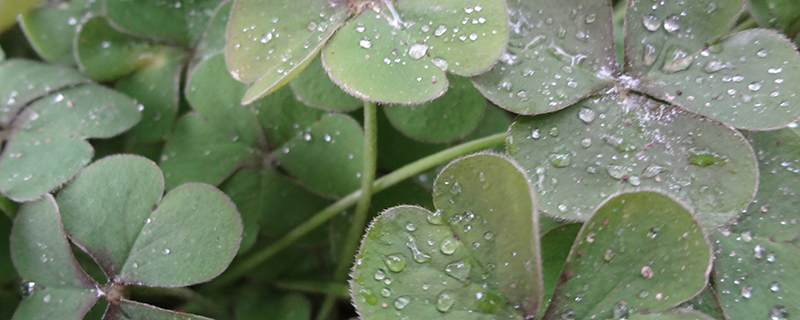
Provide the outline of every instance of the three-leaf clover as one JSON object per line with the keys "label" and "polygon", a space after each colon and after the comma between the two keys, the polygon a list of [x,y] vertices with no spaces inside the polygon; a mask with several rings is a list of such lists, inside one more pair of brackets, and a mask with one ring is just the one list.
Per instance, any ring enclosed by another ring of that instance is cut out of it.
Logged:
{"label": "three-leaf clover", "polygon": [[280,88],[310,64],[318,53],[322,52],[322,64],[332,80],[348,93],[360,99],[384,103],[418,104],[441,96],[448,88],[447,72],[464,76],[476,75],[486,71],[503,54],[503,46],[507,41],[507,18],[505,2],[499,0],[477,1],[438,0],[433,2],[416,0],[388,1],[309,0],[285,2],[254,0],[237,0],[234,4],[227,33],[226,54],[228,67],[235,79],[252,85],[241,101],[250,103]]}
{"label": "three-leaf clover", "polygon": [[[406,317],[457,319],[529,319],[537,316],[544,298],[553,293],[543,319],[622,319],[638,313],[646,314],[664,311],[697,294],[704,288],[710,271],[711,253],[702,231],[687,208],[660,192],[644,191],[619,194],[606,200],[578,232],[569,255],[563,255],[561,274],[545,273],[555,279],[542,279],[542,263],[540,257],[540,237],[536,202],[524,171],[509,158],[492,154],[478,154],[457,159],[441,171],[434,184],[433,199],[437,210],[433,212],[414,206],[401,206],[388,209],[375,219],[367,231],[356,259],[351,284],[354,303],[360,316],[366,320]],[[681,264],[672,263],[672,258],[681,259]],[[542,284],[557,282],[555,288]],[[548,263],[559,263],[557,258]],[[556,291],[543,292],[543,288]]]}
{"label": "three-leaf clover", "polygon": [[511,152],[530,173],[541,197],[543,210],[548,214],[568,219],[583,220],[608,194],[642,185],[665,190],[693,206],[703,227],[712,228],[732,220],[752,200],[757,180],[756,163],[747,141],[734,129],[765,130],[783,127],[800,117],[800,100],[790,88],[800,77],[800,57],[791,43],[776,32],[758,29],[728,34],[743,7],[743,1],[667,1],[660,3],[629,1],[626,5],[624,62],[620,68],[614,55],[612,13],[609,3],[574,0],[556,3],[541,1],[509,1],[510,40],[504,58],[488,72],[473,78],[475,85],[493,102],[510,111],[527,115],[553,113],[542,117],[523,117],[511,128],[508,143]]}
{"label": "three-leaf clover", "polygon": [[[100,297],[110,302],[105,318],[135,319],[177,317],[184,319],[198,319],[202,317],[181,314],[128,300],[125,286],[178,287],[208,281],[222,272],[233,258],[239,246],[242,227],[238,212],[229,198],[213,187],[202,184],[185,184],[164,195],[164,181],[161,172],[153,162],[137,156],[122,155],[101,159],[85,169],[63,188],[56,198],[48,194],[36,201],[23,204],[16,218],[11,237],[12,258],[28,292],[15,314],[14,319],[48,319],[52,318],[81,319]],[[84,272],[73,257],[68,240],[88,253],[100,267],[108,280],[105,284],[97,283]]]}

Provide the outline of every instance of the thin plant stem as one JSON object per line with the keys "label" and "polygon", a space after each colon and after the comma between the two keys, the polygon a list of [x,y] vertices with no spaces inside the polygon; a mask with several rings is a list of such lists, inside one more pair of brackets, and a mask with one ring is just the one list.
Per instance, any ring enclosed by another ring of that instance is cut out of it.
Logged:
{"label": "thin plant stem", "polygon": [[613,14],[612,18],[614,26],[618,25],[621,25],[624,19],[625,19],[627,0],[620,0],[614,5],[613,10]]}
{"label": "thin plant stem", "polygon": [[[209,287],[216,288],[221,287],[232,283],[296,241],[354,204],[360,199],[362,194],[361,190],[356,190],[316,214],[270,245],[236,262],[221,276],[209,283]],[[374,194],[438,165],[462,156],[502,144],[505,139],[506,133],[499,133],[484,138],[464,143],[439,152],[411,163],[375,180],[372,187],[372,193]]]}
{"label": "thin plant stem", "polygon": [[748,17],[747,19],[733,28],[730,33],[734,33],[757,27],[757,23],[752,17]]}
{"label": "thin plant stem", "polygon": [[163,288],[157,287],[133,286],[131,289],[132,293],[147,296],[171,297],[180,299],[184,301],[193,303],[201,307],[211,315],[217,318],[227,318],[228,316],[225,308],[211,299],[204,296],[186,287]]}
{"label": "thin plant stem", "polygon": [[[334,274],[334,280],[338,282],[346,279],[348,269],[354,256],[366,223],[368,211],[371,202],[371,198],[377,163],[377,107],[375,103],[364,100],[364,128],[365,132],[364,141],[364,152],[361,181],[361,194],[367,196],[361,196],[357,203],[352,223],[344,243],[344,247],[339,258],[339,263]],[[325,299],[317,316],[317,320],[327,320],[333,307],[337,296],[333,294],[328,294]]]}
{"label": "thin plant stem", "polygon": [[19,208],[19,204],[15,202],[4,196],[0,195],[0,210],[4,212],[6,216],[8,216],[13,221],[15,217]]}

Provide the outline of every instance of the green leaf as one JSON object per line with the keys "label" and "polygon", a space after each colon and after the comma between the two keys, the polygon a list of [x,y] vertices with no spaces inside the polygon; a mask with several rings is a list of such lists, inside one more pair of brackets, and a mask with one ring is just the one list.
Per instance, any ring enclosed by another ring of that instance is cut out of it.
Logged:
{"label": "green leaf", "polygon": [[44,97],[36,101],[19,114],[13,128],[14,132],[3,151],[3,161],[0,167],[0,191],[11,199],[26,200],[34,199],[66,182],[92,159],[93,150],[86,138],[108,138],[125,131],[138,122],[141,116],[134,101],[127,96],[98,85],[91,84],[64,90]]}
{"label": "green leaf", "polygon": [[334,82],[350,94],[360,99],[382,103],[417,104],[429,101],[442,95],[447,89],[446,71],[463,76],[477,75],[489,69],[501,55],[507,39],[507,15],[503,1],[492,0],[480,2],[473,0],[440,0],[433,2],[417,0],[397,2],[397,8],[385,1],[375,5],[372,10],[366,9],[340,29],[324,48],[322,54],[323,64]]}
{"label": "green leaf", "polygon": [[142,121],[132,128],[128,135],[134,135],[146,141],[155,141],[164,139],[171,130],[178,112],[180,82],[185,56],[183,52],[166,47],[164,47],[151,62],[131,75],[118,81],[115,85],[115,89],[130,96],[140,102],[143,107],[142,114]]}
{"label": "green leaf", "polygon": [[161,55],[159,46],[154,46],[147,42],[140,40],[116,30],[110,25],[108,20],[100,15],[88,19],[81,26],[75,41],[75,56],[81,71],[94,80],[99,81],[106,81],[115,79],[142,68],[152,63],[159,64],[159,60],[164,59]]}
{"label": "green leaf", "polygon": [[691,310],[687,309],[674,309],[662,313],[650,314],[631,314],[631,316],[625,319],[634,320],[715,320],[711,317],[698,311]]}
{"label": "green leaf", "polygon": [[26,60],[9,60],[0,65],[0,127],[5,128],[10,125],[21,109],[31,102],[51,92],[89,82],[87,78],[75,70],[61,66],[52,65]]}
{"label": "green leaf", "polygon": [[[225,34],[230,15],[230,11],[234,1],[224,1],[214,11],[212,19],[210,21],[194,51],[195,52],[193,60],[188,69],[189,75],[194,71],[197,64],[206,60],[220,53],[224,53],[225,43],[226,39]],[[230,77],[226,68],[225,73]]]}
{"label": "green leaf", "polygon": [[741,134],[719,123],[700,118],[640,96],[629,94],[625,100],[610,96],[585,100],[571,108],[547,115],[532,117],[520,117],[510,129],[507,144],[510,153],[531,173],[533,183],[542,199],[541,209],[549,215],[570,220],[587,220],[594,209],[611,193],[638,187],[657,188],[677,197],[695,208],[695,214],[702,227],[711,229],[730,221],[751,201],[757,184],[756,162],[751,148]]}
{"label": "green leaf", "polygon": [[[753,130],[767,130],[780,128],[800,118],[800,97],[795,96],[793,84],[800,81],[800,73],[796,72],[800,65],[800,57],[794,45],[782,35],[770,30],[756,29],[738,33],[724,39],[705,51],[703,43],[693,47],[683,41],[662,52],[663,59],[658,60],[638,85],[643,92],[682,107],[689,111],[722,121],[738,128]],[[681,65],[676,70],[670,66]]]}
{"label": "green leaf", "polygon": [[101,160],[88,167],[63,189],[58,198],[59,203],[64,208],[65,228],[75,242],[86,249],[101,266],[108,277],[118,283],[155,286],[182,286],[207,281],[219,274],[226,268],[238,249],[241,238],[241,221],[235,207],[226,196],[211,186],[200,184],[187,184],[176,188],[162,198],[163,188],[163,178],[155,164],[146,159],[134,156],[112,156]]}
{"label": "green leaf", "polygon": [[33,0],[22,0],[20,1],[6,1],[0,2],[0,32],[4,31],[14,24],[17,16],[21,13],[27,12],[33,8],[39,1]]}
{"label": "green leaf", "polygon": [[46,195],[39,200],[22,205],[15,220],[10,239],[12,258],[17,271],[26,282],[23,285],[26,296],[17,309],[13,319],[81,319],[98,298],[94,281],[82,270],[71,253],[68,241],[63,229],[57,206],[52,196]]}
{"label": "green leaf", "polygon": [[800,7],[794,2],[790,0],[750,0],[748,3],[748,11],[752,17],[756,20],[761,27],[776,29],[782,32],[786,32],[790,38],[797,35],[798,27],[797,23],[800,16]]}
{"label": "green leaf", "polygon": [[73,53],[74,42],[77,32],[77,27],[87,15],[98,13],[99,9],[96,1],[81,0],[41,6],[19,16],[19,23],[33,48],[45,61],[67,65],[75,65],[76,63]]}
{"label": "green leaf", "polygon": [[213,11],[222,0],[195,0],[163,1],[143,1],[107,0],[105,4],[105,15],[112,21],[114,25],[127,33],[145,37],[173,42],[185,47],[190,47],[199,39],[211,18]]}
{"label": "green leaf", "polygon": [[281,167],[298,179],[311,190],[322,195],[336,197],[342,197],[360,188],[360,182],[362,166],[364,134],[359,125],[355,120],[345,115],[333,114],[324,116],[318,122],[311,125],[305,133],[296,136],[283,145],[280,151],[273,154],[276,159],[281,162]]}
{"label": "green leaf", "polygon": [[351,284],[354,302],[361,317],[365,319],[381,319],[393,317],[397,314],[424,319],[482,319],[490,315],[522,319],[526,315],[535,315],[541,300],[541,283],[537,218],[533,197],[525,175],[512,161],[494,154],[478,154],[455,160],[437,178],[434,191],[434,202],[438,210],[434,213],[416,206],[400,206],[389,209],[375,219],[368,230],[358,254]]}
{"label": "green leaf", "polygon": [[211,320],[210,318],[168,310],[142,303],[125,299],[121,299],[118,306],[110,305],[103,319],[137,320],[141,319],[154,320]]}
{"label": "green leaf", "polygon": [[361,101],[341,90],[336,84],[332,82],[322,65],[321,59],[318,57],[313,59],[311,63],[289,83],[292,90],[299,100],[308,106],[336,112],[341,112],[354,110],[359,108],[363,105]]}
{"label": "green leaf", "polygon": [[723,311],[718,298],[718,294],[712,283],[710,284],[700,293],[691,299],[680,305],[680,307],[701,312],[714,319],[725,319]]}
{"label": "green leaf", "polygon": [[[541,241],[542,268],[544,297],[546,297],[552,297],[559,280],[562,269],[568,257],[572,245],[581,229],[582,224],[574,223],[553,228],[542,236]],[[547,298],[543,303],[539,313],[538,318],[542,319],[547,308],[550,302],[550,298]]]}
{"label": "green leaf", "polygon": [[89,253],[102,269],[107,278],[113,279],[120,271],[128,258],[130,251],[151,214],[158,205],[164,191],[164,178],[154,162],[135,156],[112,156],[100,160],[85,169],[60,191],[57,199],[63,218],[64,228],[70,235],[73,242]]}
{"label": "green leaf", "polygon": [[[641,2],[629,3],[626,10],[625,39],[625,72],[634,77],[653,76],[653,72],[671,64],[673,69],[681,69],[681,63],[689,63],[693,61],[674,53],[675,48],[694,56],[708,45],[716,44],[734,25],[739,15],[743,10],[744,0],[697,0],[689,2],[670,2],[657,5]],[[678,73],[681,77],[690,75],[686,72],[670,71]],[[683,81],[687,82],[702,74],[698,73],[691,78]],[[735,49],[728,51],[733,54]],[[727,49],[723,44],[723,49]]]}
{"label": "green leaf", "polygon": [[279,147],[295,137],[304,135],[302,134],[308,131],[310,126],[320,120],[326,112],[322,110],[308,107],[296,99],[289,87],[285,87],[280,89],[265,97],[257,101],[254,107],[256,109],[258,118],[267,140],[270,149],[274,149]]}
{"label": "green leaf", "polygon": [[2,62],[6,60],[5,52],[3,51],[1,47],[0,48],[0,62]]}
{"label": "green leaf", "polygon": [[590,219],[585,223],[573,246],[544,319],[558,317],[576,319],[606,319],[614,316],[614,310],[626,306],[631,314],[642,312],[657,312],[678,304],[694,296],[704,288],[708,280],[711,262],[711,252],[701,229],[694,221],[689,210],[665,194],[651,191],[641,191],[613,196],[600,206]]}
{"label": "green leaf", "polygon": [[556,2],[544,0],[515,0],[508,1],[510,38],[506,51],[498,63],[488,72],[472,79],[476,86],[487,98],[499,106],[515,113],[526,114],[540,114],[562,109],[590,95],[610,86],[609,78],[617,69],[615,57],[611,5],[606,1],[569,0]]}
{"label": "green leaf", "polygon": [[251,286],[241,291],[234,308],[234,312],[237,320],[260,320],[265,318],[265,315],[269,315],[269,319],[278,320],[304,320],[311,319],[311,315],[312,305],[308,298],[301,294],[295,293],[279,294],[266,290],[260,286]]}
{"label": "green leaf", "polygon": [[791,222],[800,217],[797,212],[800,207],[800,199],[797,194],[800,181],[800,133],[787,128],[775,131],[750,133],[750,141],[756,151],[759,162],[760,179],[758,192],[754,201],[739,219],[736,224],[731,226],[731,231],[739,233],[746,233],[780,242],[796,239],[800,236],[800,225]]}
{"label": "green leaf", "polygon": [[[12,219],[0,219],[0,284],[5,284],[12,281],[16,281],[17,277],[11,258],[9,237],[13,223]],[[7,319],[2,316],[0,312],[0,319]]]}
{"label": "green leaf", "polygon": [[181,184],[189,182],[200,182],[217,185],[226,179],[247,160],[252,159],[257,154],[257,150],[248,145],[245,141],[237,141],[236,137],[214,127],[208,119],[197,113],[188,113],[178,121],[174,130],[166,144],[159,165],[164,172],[167,190],[171,190]]}
{"label": "green leaf", "polygon": [[234,78],[245,83],[255,83],[248,91],[242,100],[245,105],[276,90],[288,82],[308,65],[328,38],[335,32],[349,14],[351,10],[346,1],[308,0],[282,2],[267,0],[236,0],[231,11],[231,19],[227,30],[226,53],[227,63]]}
{"label": "green leaf", "polygon": [[384,110],[387,117],[394,127],[407,136],[420,141],[434,143],[446,142],[462,138],[474,130],[482,120],[486,109],[486,102],[481,93],[474,88],[468,78],[450,75],[448,78],[452,87],[441,97],[421,105],[385,105]]}
{"label": "green leaf", "polygon": [[715,284],[720,293],[719,298],[727,319],[733,320],[746,319],[792,319],[800,313],[800,306],[794,301],[800,301],[800,274],[797,267],[800,263],[800,250],[782,241],[775,242],[765,237],[751,237],[745,234],[729,236],[714,234],[719,247],[716,255],[714,267],[715,277]]}
{"label": "green leaf", "polygon": [[250,145],[265,144],[263,134],[252,106],[242,106],[239,102],[246,89],[246,85],[234,80],[227,71],[225,64],[224,55],[220,53],[200,62],[188,76],[185,94],[186,99],[194,110],[206,117],[211,125],[223,133],[238,141]]}

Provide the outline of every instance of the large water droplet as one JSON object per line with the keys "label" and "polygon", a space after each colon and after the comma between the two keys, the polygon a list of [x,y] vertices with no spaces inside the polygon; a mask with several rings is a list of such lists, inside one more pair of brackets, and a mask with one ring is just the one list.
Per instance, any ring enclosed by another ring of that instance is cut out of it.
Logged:
{"label": "large water droplet", "polygon": [[23,282],[20,287],[20,293],[24,299],[34,294],[35,290],[36,284],[35,282],[29,282]]}
{"label": "large water droplet", "polygon": [[446,290],[440,292],[438,296],[436,306],[437,310],[444,313],[450,310],[450,308],[455,304],[455,299],[452,293]]}
{"label": "large water droplet", "polygon": [[752,286],[744,285],[741,290],[741,296],[747,299],[750,299],[752,296],[753,287]]}
{"label": "large water droplet", "polygon": [[658,30],[659,26],[660,28],[661,23],[660,19],[656,16],[651,14],[647,14],[642,16],[643,22],[644,27],[648,30],[652,32]]}
{"label": "large water droplet", "polygon": [[666,31],[671,33],[676,31],[681,28],[680,27],[680,17],[677,15],[669,15],[664,21],[664,28]]}
{"label": "large water droplet", "polygon": [[446,255],[452,255],[456,250],[458,244],[457,243],[452,237],[448,236],[443,239],[440,248],[441,252]]}
{"label": "large water droplet", "polygon": [[788,318],[788,311],[786,307],[781,305],[774,305],[774,306],[770,308],[769,313],[770,320],[787,320]]}
{"label": "large water droplet", "polygon": [[420,250],[417,246],[415,242],[415,238],[409,235],[407,240],[406,245],[412,252],[412,258],[415,262],[420,263],[425,263],[431,261],[431,256],[426,254]]}
{"label": "large water droplet", "polygon": [[273,38],[273,34],[270,32],[268,32],[263,35],[260,40],[261,43],[265,44],[272,40]]}
{"label": "large water droplet", "polygon": [[711,60],[706,63],[704,67],[704,71],[707,73],[714,73],[718,71],[729,67],[729,64],[723,62],[718,60]]}
{"label": "large water droplet", "polygon": [[618,180],[623,178],[627,173],[627,168],[617,165],[609,165],[607,169],[608,174],[613,178]]}
{"label": "large water droplet", "polygon": [[445,273],[450,276],[462,282],[467,282],[469,279],[469,273],[471,269],[471,266],[468,261],[464,260],[460,260],[449,264],[445,267]]}
{"label": "large water droplet", "polygon": [[382,280],[386,278],[386,274],[384,270],[382,269],[377,269],[374,274],[374,279],[377,280]]}
{"label": "large water droplet", "polygon": [[362,48],[369,49],[372,45],[370,38],[364,37],[359,41],[359,44]]}
{"label": "large water droplet", "polygon": [[405,268],[406,264],[406,260],[403,254],[399,253],[395,253],[384,257],[384,261],[388,269],[394,272],[401,272]]}
{"label": "large water droplet", "polygon": [[768,55],[768,50],[764,49],[760,49],[762,50],[757,51],[756,55],[759,57],[767,57]]}
{"label": "large water droplet", "polygon": [[678,48],[674,48],[668,57],[670,61],[665,61],[665,62],[661,69],[663,73],[673,73],[685,70],[691,66],[694,56],[690,54],[688,54],[683,50]]}
{"label": "large water droplet", "polygon": [[438,37],[443,35],[448,29],[445,25],[441,24],[442,25],[438,25],[434,31],[434,35]]}
{"label": "large water droplet", "polygon": [[650,44],[645,44],[644,49],[643,58],[643,62],[646,66],[650,66],[654,63],[658,56],[658,53],[656,52],[656,48],[654,45]]}
{"label": "large water droplet", "polygon": [[410,48],[408,53],[410,58],[416,60],[421,59],[426,54],[428,47],[426,44],[422,43],[414,43]]}
{"label": "large water droplet", "polygon": [[613,312],[614,318],[620,320],[624,319],[628,319],[629,315],[629,310],[626,301],[618,301],[613,307]]}
{"label": "large water droplet", "polygon": [[365,302],[369,303],[371,305],[376,305],[378,301],[378,299],[370,289],[364,288],[362,288],[357,292],[361,295]]}
{"label": "large water droplet", "polygon": [[578,115],[581,120],[586,123],[589,124],[595,119],[595,113],[592,109],[586,108],[585,107],[580,110]]}
{"label": "large water droplet", "polygon": [[401,296],[394,300],[394,306],[397,310],[401,310],[407,306],[411,301],[410,297],[408,296]]}
{"label": "large water droplet", "polygon": [[780,286],[778,282],[771,282],[769,286],[769,287],[772,292],[776,292],[780,291]]}
{"label": "large water droplet", "polygon": [[448,69],[449,65],[447,61],[444,58],[440,57],[434,57],[436,58],[431,59],[431,63],[438,68],[443,71],[445,71]]}
{"label": "large water droplet", "polygon": [[561,319],[564,320],[574,320],[576,319],[576,315],[574,311],[569,309],[566,310],[561,313]]}
{"label": "large water droplet", "polygon": [[441,211],[437,210],[436,212],[429,213],[426,218],[429,223],[433,225],[442,225],[444,222],[441,216]]}
{"label": "large water droplet", "polygon": [[384,297],[389,297],[393,294],[392,293],[391,289],[385,287],[380,290],[380,295]]}
{"label": "large water droplet", "polygon": [[551,154],[550,157],[550,161],[552,165],[558,168],[568,167],[571,163],[571,155],[567,153],[565,154]]}
{"label": "large water droplet", "polygon": [[749,83],[748,88],[752,91],[756,91],[760,90],[761,86],[762,86],[760,82],[754,82],[750,84]]}

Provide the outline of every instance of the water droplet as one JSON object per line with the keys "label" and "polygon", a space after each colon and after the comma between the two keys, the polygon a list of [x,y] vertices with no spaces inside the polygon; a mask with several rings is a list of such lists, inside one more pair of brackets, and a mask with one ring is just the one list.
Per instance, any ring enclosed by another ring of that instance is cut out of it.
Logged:
{"label": "water droplet", "polygon": [[452,306],[454,305],[455,299],[452,293],[446,290],[440,292],[437,299],[436,307],[439,312],[445,312],[449,311]]}
{"label": "water droplet", "polygon": [[170,250],[165,248],[166,249],[163,249],[162,253],[165,254],[165,255],[170,253]]}
{"label": "water droplet", "polygon": [[43,298],[43,302],[48,303],[49,303],[51,299],[51,295],[49,294],[48,294],[44,297]]}
{"label": "water droplet", "polygon": [[574,311],[569,309],[566,310],[561,313],[561,319],[564,320],[574,320],[576,319],[576,315]]}
{"label": "water droplet", "polygon": [[609,165],[607,169],[608,174],[613,178],[618,180],[623,178],[627,173],[627,168],[617,165]]}
{"label": "water droplet", "polygon": [[656,165],[652,165],[647,167],[644,171],[642,175],[645,178],[651,178],[659,174],[663,169],[663,167]]}
{"label": "water droplet", "polygon": [[550,161],[555,167],[560,168],[566,167],[570,165],[571,163],[571,155],[569,154],[551,154],[550,157]]}
{"label": "water droplet", "polygon": [[764,249],[762,246],[758,245],[757,244],[754,248],[754,257],[757,259],[762,259],[763,257],[763,253]]}
{"label": "water droplet", "polygon": [[676,31],[681,28],[680,27],[680,17],[674,14],[667,17],[664,22],[664,28],[667,32],[671,33]]}
{"label": "water droplet", "polygon": [[787,320],[788,318],[788,311],[786,307],[781,305],[774,305],[774,306],[770,308],[769,313],[770,320]]}
{"label": "water droplet", "polygon": [[363,24],[362,23],[358,23],[356,26],[355,30],[359,33],[361,33],[365,31],[365,28]]}
{"label": "water droplet", "polygon": [[753,287],[752,286],[744,285],[741,290],[741,296],[747,299],[750,299],[752,296]]}
{"label": "water droplet", "polygon": [[478,36],[478,34],[474,32],[470,34],[469,37],[470,40],[473,41],[477,40]]}
{"label": "water droplet", "polygon": [[654,239],[657,237],[658,233],[660,230],[660,228],[656,227],[651,227],[647,235],[649,238]]}
{"label": "water droplet", "polygon": [[407,239],[406,245],[412,252],[412,258],[415,262],[420,263],[425,263],[431,261],[431,256],[426,254],[419,249],[416,244],[414,236],[408,236],[408,241]]}
{"label": "water droplet", "polygon": [[608,249],[604,252],[603,257],[604,261],[608,263],[609,262],[613,259],[614,255],[614,253],[612,249]]}
{"label": "water droplet", "polygon": [[414,43],[410,48],[408,53],[410,58],[414,60],[417,60],[422,58],[426,54],[428,47],[426,44],[422,43]]}
{"label": "water droplet", "polygon": [[484,239],[488,241],[493,239],[494,235],[490,232],[485,232],[483,238],[484,236]]}
{"label": "water droplet", "polygon": [[429,213],[426,218],[429,223],[433,225],[442,225],[444,222],[441,216],[441,211],[437,210],[436,212]]}
{"label": "water droplet", "polygon": [[452,255],[456,250],[458,244],[449,236],[442,240],[440,247],[440,250],[443,254],[448,255]]}
{"label": "water droplet", "polygon": [[769,286],[770,290],[773,292],[778,292],[780,289],[779,283],[777,282],[771,282]]}
{"label": "water droplet", "polygon": [[623,319],[628,319],[629,315],[629,310],[626,301],[619,301],[614,305],[613,310],[614,319],[622,320]]}
{"label": "water droplet", "polygon": [[385,287],[380,290],[380,295],[384,297],[389,297],[393,294],[392,293],[391,289]]}
{"label": "water droplet", "polygon": [[648,279],[652,278],[654,274],[652,270],[649,266],[643,266],[640,271],[641,276]]}
{"label": "water droplet", "polygon": [[694,56],[686,53],[684,50],[677,48],[673,48],[669,56],[671,61],[665,61],[663,67],[662,65],[661,71],[665,73],[675,73],[680,71],[687,70],[691,66]]}
{"label": "water droplet", "polygon": [[377,269],[374,274],[374,279],[377,280],[382,280],[386,278],[386,274],[384,270],[382,269]]}
{"label": "water droplet", "polygon": [[596,14],[593,13],[586,16],[585,21],[588,24],[590,24],[596,21]]}
{"label": "water droplet", "polygon": [[764,49],[760,49],[762,50],[757,51],[756,55],[759,57],[767,57],[768,55],[768,50]]}
{"label": "water droplet", "polygon": [[407,306],[411,301],[410,297],[408,296],[401,296],[394,300],[394,306],[397,310],[401,310]]}
{"label": "water droplet", "polygon": [[741,234],[741,239],[746,242],[748,243],[752,241],[752,239],[753,239],[750,231],[746,231]]}
{"label": "water droplet", "polygon": [[460,260],[449,264],[445,267],[445,273],[450,276],[462,282],[467,282],[469,279],[469,273],[471,269],[471,266],[468,261],[464,260]]}
{"label": "water droplet", "polygon": [[591,109],[583,107],[579,112],[578,117],[584,122],[588,124],[590,124],[595,118],[595,112]]}
{"label": "water droplet", "polygon": [[628,182],[633,186],[639,186],[641,182],[640,177],[635,175],[633,175],[629,177]]}
{"label": "water droplet", "polygon": [[363,297],[364,301],[372,305],[376,305],[378,301],[378,299],[370,289],[364,288],[358,289],[358,293]]}
{"label": "water droplet", "polygon": [[781,68],[770,68],[769,70],[768,68],[768,73],[771,74],[777,74],[783,71],[783,69]]}
{"label": "water droplet", "polygon": [[438,68],[443,71],[445,71],[447,70],[449,66],[447,61],[444,58],[440,57],[436,57],[432,59],[431,58],[431,63]]}
{"label": "water droplet", "polygon": [[267,32],[269,33],[265,33],[260,39],[260,42],[263,44],[265,44],[272,40],[273,39],[273,35],[271,32]]}
{"label": "water droplet", "polygon": [[24,299],[34,294],[35,290],[36,284],[35,282],[23,282],[20,287],[20,293]]}
{"label": "water droplet", "polygon": [[441,36],[446,33],[448,28],[445,25],[441,24],[442,25],[438,25],[434,31],[434,35],[438,37]]}
{"label": "water droplet", "polygon": [[430,26],[427,24],[423,24],[421,27],[421,31],[424,32],[428,32],[430,30]]}
{"label": "water droplet", "polygon": [[394,272],[401,272],[405,268],[406,264],[406,260],[404,256],[400,253],[395,253],[384,257],[384,262],[388,269]]}
{"label": "water droplet", "polygon": [[372,45],[370,38],[364,37],[359,41],[359,44],[362,48],[369,49]]}
{"label": "water droplet", "polygon": [[649,292],[645,290],[641,290],[637,295],[640,299],[643,299],[649,296]]}
{"label": "water droplet", "polygon": [[644,27],[649,31],[653,32],[657,30],[660,27],[661,23],[660,19],[654,15],[650,14],[647,14],[642,16],[643,22]]}
{"label": "water droplet", "polygon": [[581,139],[580,143],[583,148],[589,148],[592,144],[592,139],[588,137]]}
{"label": "water droplet", "polygon": [[656,48],[654,45],[650,44],[645,44],[644,49],[643,58],[643,62],[646,66],[650,66],[654,63],[658,56],[658,53],[656,52]]}
{"label": "water droplet", "polygon": [[762,86],[760,82],[754,82],[750,84],[749,83],[748,88],[752,91],[756,91],[760,90],[761,86]]}
{"label": "water droplet", "polygon": [[766,260],[771,263],[776,261],[776,254],[772,253],[770,255],[769,253]]}
{"label": "water droplet", "polygon": [[711,60],[704,65],[704,71],[707,73],[714,73],[721,70],[729,67],[729,64],[718,60]]}

